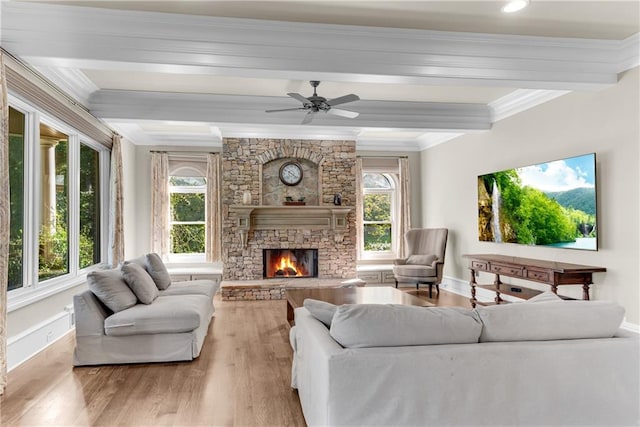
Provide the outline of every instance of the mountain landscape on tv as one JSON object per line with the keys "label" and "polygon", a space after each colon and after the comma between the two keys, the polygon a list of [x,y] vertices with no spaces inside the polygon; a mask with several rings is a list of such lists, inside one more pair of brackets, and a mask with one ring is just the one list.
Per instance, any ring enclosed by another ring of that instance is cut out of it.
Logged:
{"label": "mountain landscape on tv", "polygon": [[595,167],[595,153],[581,156],[478,176],[478,220],[479,240],[500,243],[513,243],[582,249],[597,250]]}

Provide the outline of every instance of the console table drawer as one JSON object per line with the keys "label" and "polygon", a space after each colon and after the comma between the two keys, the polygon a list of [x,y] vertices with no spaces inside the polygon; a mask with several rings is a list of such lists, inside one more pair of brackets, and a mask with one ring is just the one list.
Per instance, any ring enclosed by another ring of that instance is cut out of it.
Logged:
{"label": "console table drawer", "polygon": [[499,274],[510,275],[508,276],[524,277],[524,269],[507,265],[503,265],[492,263],[491,266],[491,272]]}
{"label": "console table drawer", "polygon": [[549,282],[550,279],[549,272],[544,270],[534,270],[528,269],[527,272],[527,278],[538,281],[547,282]]}
{"label": "console table drawer", "polygon": [[472,268],[478,270],[489,271],[488,264],[487,262],[482,262],[473,260],[471,263]]}

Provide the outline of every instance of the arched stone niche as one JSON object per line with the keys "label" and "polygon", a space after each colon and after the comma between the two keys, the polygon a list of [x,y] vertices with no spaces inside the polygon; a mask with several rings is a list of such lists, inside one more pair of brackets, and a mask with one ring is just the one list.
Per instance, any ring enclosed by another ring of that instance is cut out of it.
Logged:
{"label": "arched stone niche", "polygon": [[[306,205],[314,206],[319,204],[320,184],[319,175],[319,165],[308,159],[303,158],[285,157],[268,161],[262,165],[262,205],[282,205],[286,198],[291,197],[295,202],[303,198]],[[279,171],[282,165],[288,162],[296,162],[301,166],[303,173],[303,179],[298,185],[294,186],[285,185],[279,178]]]}

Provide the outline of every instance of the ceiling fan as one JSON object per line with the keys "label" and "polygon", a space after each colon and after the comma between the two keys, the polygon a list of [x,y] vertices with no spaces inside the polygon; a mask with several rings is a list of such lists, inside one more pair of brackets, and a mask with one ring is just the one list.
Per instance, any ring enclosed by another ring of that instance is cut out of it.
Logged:
{"label": "ceiling fan", "polygon": [[300,110],[308,110],[301,124],[307,124],[311,122],[314,115],[320,111],[337,116],[348,118],[356,118],[360,113],[334,108],[334,106],[351,102],[357,101],[361,98],[354,94],[350,94],[327,100],[326,98],[317,95],[316,90],[321,81],[310,81],[309,83],[314,89],[313,95],[309,97],[305,97],[297,93],[288,93],[287,95],[301,102],[303,107],[271,110],[266,110],[267,113]]}

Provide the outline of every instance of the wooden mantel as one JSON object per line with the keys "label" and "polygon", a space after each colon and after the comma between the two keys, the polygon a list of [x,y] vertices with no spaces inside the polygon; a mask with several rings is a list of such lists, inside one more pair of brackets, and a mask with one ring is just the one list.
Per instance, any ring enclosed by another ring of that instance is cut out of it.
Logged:
{"label": "wooden mantel", "polygon": [[[348,229],[347,216],[355,207],[349,206],[277,206],[255,205],[230,205],[229,210],[237,215],[237,222],[243,246],[247,245],[247,237],[250,230],[273,230],[296,229],[330,229],[336,231],[340,231]],[[336,234],[336,239],[340,238],[342,234]]]}

